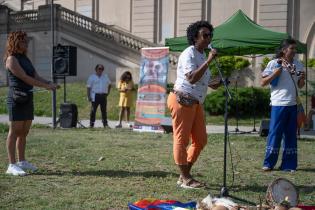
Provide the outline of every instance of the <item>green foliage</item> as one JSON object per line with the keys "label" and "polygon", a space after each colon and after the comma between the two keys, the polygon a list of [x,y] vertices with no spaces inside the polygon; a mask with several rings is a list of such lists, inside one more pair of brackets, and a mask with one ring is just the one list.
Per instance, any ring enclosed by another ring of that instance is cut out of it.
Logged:
{"label": "green foliage", "polygon": [[167,86],[167,93],[171,93],[169,92],[172,91],[174,86],[174,84],[172,83],[168,83]]}
{"label": "green foliage", "polygon": [[267,57],[264,57],[261,64],[261,70],[264,70],[271,59]]}
{"label": "green foliage", "polygon": [[5,133],[9,131],[9,125],[7,124],[0,123],[0,133]]}
{"label": "green foliage", "polygon": [[[241,70],[249,66],[250,64],[250,62],[248,60],[241,57],[229,56],[223,56],[218,58],[218,62],[220,65],[221,70],[225,77],[229,77],[235,70]],[[218,70],[214,62],[213,61],[210,65],[210,67],[212,75],[216,76],[219,74],[218,71]]]}
{"label": "green foliage", "polygon": [[315,67],[315,58],[310,59],[308,61],[308,65],[306,66],[311,67]]}
{"label": "green foliage", "polygon": [[[315,58],[310,58],[312,59],[308,59],[307,62],[307,66],[310,67],[315,67]],[[300,61],[305,65],[305,60]]]}
{"label": "green foliage", "polygon": [[250,64],[250,62],[248,60],[241,57],[235,57],[235,69],[237,70],[241,70],[249,66]]}
{"label": "green foliage", "polygon": [[[244,88],[238,88],[237,93],[235,89],[230,89],[231,93],[233,99],[229,103],[228,112],[229,110],[229,115],[236,116],[236,112],[241,117],[247,117],[252,116],[254,111],[256,116],[267,117],[269,116],[270,109],[269,105],[270,101],[270,93],[269,89],[259,88],[250,88],[246,87]],[[204,106],[206,111],[211,115],[220,115],[224,114],[225,102],[225,93],[222,87],[208,95],[205,100]],[[235,111],[238,110],[238,112]]]}

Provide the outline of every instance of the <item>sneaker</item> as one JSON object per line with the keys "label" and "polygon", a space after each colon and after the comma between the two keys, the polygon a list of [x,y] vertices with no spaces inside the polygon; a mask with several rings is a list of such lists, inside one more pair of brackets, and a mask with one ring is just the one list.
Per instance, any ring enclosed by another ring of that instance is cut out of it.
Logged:
{"label": "sneaker", "polygon": [[118,124],[114,127],[117,128],[122,128],[122,125],[120,124]]}
{"label": "sneaker", "polygon": [[272,169],[266,166],[265,165],[262,169],[263,171],[268,172],[268,171],[272,171]]}
{"label": "sneaker", "polygon": [[17,164],[9,164],[8,168],[6,172],[6,174],[16,176],[23,176],[27,175],[26,172],[21,169]]}
{"label": "sneaker", "polygon": [[25,170],[29,170],[33,172],[37,170],[37,167],[36,167],[27,161],[21,161],[16,164],[22,169]]}
{"label": "sneaker", "polygon": [[292,169],[279,169],[285,172],[288,172],[293,173],[297,171],[293,169]]}

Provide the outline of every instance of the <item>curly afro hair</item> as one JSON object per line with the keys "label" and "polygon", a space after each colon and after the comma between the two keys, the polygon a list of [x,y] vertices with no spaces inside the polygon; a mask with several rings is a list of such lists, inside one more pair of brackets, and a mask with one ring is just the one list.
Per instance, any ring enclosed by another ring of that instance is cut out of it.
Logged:
{"label": "curly afro hair", "polygon": [[209,29],[210,32],[213,32],[213,26],[207,21],[198,21],[189,25],[186,31],[187,31],[187,38],[189,45],[194,45],[195,43],[195,38],[197,38],[198,34],[200,29],[204,27]]}

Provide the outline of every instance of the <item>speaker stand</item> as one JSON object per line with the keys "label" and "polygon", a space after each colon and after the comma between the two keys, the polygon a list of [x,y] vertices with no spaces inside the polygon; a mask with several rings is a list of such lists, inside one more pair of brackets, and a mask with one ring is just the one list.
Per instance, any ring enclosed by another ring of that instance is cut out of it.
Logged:
{"label": "speaker stand", "polygon": [[66,103],[66,76],[63,76],[64,86],[64,103]]}
{"label": "speaker stand", "polygon": [[81,128],[86,128],[86,125],[85,127],[79,119],[77,122],[77,123],[80,127]]}

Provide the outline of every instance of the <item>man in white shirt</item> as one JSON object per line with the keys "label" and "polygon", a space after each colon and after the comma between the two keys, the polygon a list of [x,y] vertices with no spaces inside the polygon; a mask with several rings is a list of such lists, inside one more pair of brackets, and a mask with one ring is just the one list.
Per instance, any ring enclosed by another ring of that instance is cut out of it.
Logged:
{"label": "man in white shirt", "polygon": [[87,83],[87,95],[88,99],[91,103],[90,122],[90,127],[92,128],[94,127],[96,111],[97,111],[98,105],[100,105],[102,116],[103,127],[108,127],[107,116],[107,96],[110,92],[111,86],[111,82],[107,75],[108,74],[103,73],[104,69],[104,66],[100,64],[97,64],[95,68],[95,73],[89,76]]}

